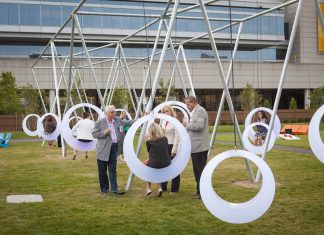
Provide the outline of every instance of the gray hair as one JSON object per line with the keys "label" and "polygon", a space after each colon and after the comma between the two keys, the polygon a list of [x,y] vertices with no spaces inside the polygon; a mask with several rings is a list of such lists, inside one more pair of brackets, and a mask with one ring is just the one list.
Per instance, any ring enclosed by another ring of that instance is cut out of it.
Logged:
{"label": "gray hair", "polygon": [[115,106],[113,105],[108,105],[107,107],[106,105],[105,112],[106,113],[110,111],[114,111],[115,110]]}
{"label": "gray hair", "polygon": [[186,98],[185,96],[185,101],[193,102],[194,103],[198,103],[198,101],[196,97],[192,96],[187,96]]}

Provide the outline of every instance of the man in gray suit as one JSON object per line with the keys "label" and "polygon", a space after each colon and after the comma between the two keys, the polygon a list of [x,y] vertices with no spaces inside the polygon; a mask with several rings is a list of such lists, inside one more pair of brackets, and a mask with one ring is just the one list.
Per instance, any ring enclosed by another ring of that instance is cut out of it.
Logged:
{"label": "man in gray suit", "polygon": [[193,167],[195,178],[197,184],[196,193],[197,197],[200,198],[199,184],[201,175],[207,161],[207,155],[209,148],[209,144],[208,121],[208,115],[205,109],[199,105],[197,99],[193,96],[189,96],[185,98],[185,102],[190,112],[192,113],[190,121],[188,123],[184,122],[183,124],[186,128],[190,137],[191,143],[191,155]]}
{"label": "man in gray suit", "polygon": [[116,116],[116,111],[114,105],[108,105],[105,110],[105,115],[106,117],[99,120],[95,123],[94,128],[92,134],[94,138],[98,139],[96,147],[96,153],[98,169],[100,189],[102,193],[108,193],[109,189],[109,185],[107,171],[107,166],[108,168],[110,185],[112,193],[119,194],[123,193],[118,192],[117,179],[117,174],[116,170],[117,166],[117,160],[118,142],[122,140],[124,134],[124,126],[130,126],[134,121],[124,121],[117,117]]}

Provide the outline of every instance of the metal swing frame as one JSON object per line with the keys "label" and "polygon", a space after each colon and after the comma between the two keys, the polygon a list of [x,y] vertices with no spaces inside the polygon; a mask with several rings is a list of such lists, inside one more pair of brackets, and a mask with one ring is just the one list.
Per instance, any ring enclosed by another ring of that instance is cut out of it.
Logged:
{"label": "metal swing frame", "polygon": [[[274,122],[278,107],[295,36],[302,7],[303,0],[292,0],[274,7],[241,19],[228,19],[210,18],[206,9],[206,5],[220,1],[221,0],[211,0],[207,1],[199,0],[199,3],[182,9],[177,9],[181,0],[167,0],[164,12],[160,15],[145,15],[145,17],[154,19],[142,27],[117,41],[102,42],[108,44],[88,50],[87,43],[93,42],[84,38],[78,16],[85,15],[121,16],[138,17],[144,17],[143,14],[110,13],[96,12],[89,12],[80,10],[87,0],[81,0],[61,27],[51,39],[33,65],[32,68],[34,78],[42,103],[45,113],[47,110],[40,89],[35,70],[40,69],[53,69],[53,79],[55,87],[57,113],[61,118],[61,113],[59,99],[59,92],[62,78],[67,90],[67,102],[65,112],[73,103],[71,96],[71,91],[73,83],[77,88],[75,80],[76,73],[80,77],[80,69],[90,69],[92,78],[95,83],[97,92],[102,109],[111,102],[119,71],[120,69],[127,81],[127,86],[129,93],[134,95],[133,106],[136,107],[136,119],[140,116],[143,102],[153,63],[155,57],[159,56],[158,64],[155,73],[151,90],[151,94],[145,108],[145,112],[150,112],[152,108],[158,85],[161,78],[161,73],[167,50],[171,50],[175,61],[171,79],[174,79],[175,70],[179,71],[183,92],[187,96],[187,88],[180,67],[179,58],[181,53],[189,83],[189,88],[194,96],[195,95],[193,82],[189,67],[185,53],[184,45],[190,42],[203,38],[209,39],[215,61],[221,80],[223,88],[223,92],[218,111],[210,143],[210,150],[213,146],[220,121],[220,116],[226,99],[230,112],[231,116],[237,132],[242,148],[245,149],[237,119],[228,87],[231,76],[231,69],[234,63],[240,40],[241,32],[245,22],[260,16],[264,15],[292,4],[298,3],[293,26],[283,67],[279,82],[275,101],[269,127],[269,133],[273,130]],[[123,48],[123,44],[144,44],[140,42],[131,41],[131,38],[137,35],[154,24],[158,24],[158,30],[154,41],[146,42],[153,45],[152,52],[150,56],[142,58],[130,57],[126,57]],[[226,76],[223,67],[217,48],[214,36],[214,33],[236,25],[239,25],[232,56]],[[175,44],[172,41],[173,26],[176,19],[181,19],[204,20],[205,26],[208,32]],[[149,59],[140,97],[137,97],[130,71],[131,66],[144,60]],[[104,95],[101,94],[100,88],[95,71],[95,65],[112,62],[105,87]],[[114,57],[106,57],[101,61],[97,61],[93,62],[93,57],[90,56],[90,52],[109,47],[115,47],[115,53]],[[66,56],[58,56],[55,46],[55,42],[70,42],[70,53]],[[180,13],[186,12],[200,7],[203,17],[179,16]],[[72,21],[71,34],[71,40],[58,38],[62,32]],[[255,179],[254,175],[248,161],[245,161],[248,172],[251,180],[258,182],[260,178],[259,170]],[[164,26],[166,31],[164,38],[163,46],[161,51],[157,52],[156,51],[161,35],[162,26]],[[216,29],[211,28],[210,21],[225,21],[231,23]],[[46,58],[52,58],[52,66],[48,67],[39,66],[39,63]],[[140,147],[143,141],[144,133],[144,128],[142,128],[137,147],[137,157],[140,153]],[[74,59],[85,59],[79,55],[85,55],[86,65],[77,66],[74,62]],[[73,51],[76,41],[82,44],[83,51],[76,53]],[[126,191],[130,190],[133,178],[132,172],[127,180]],[[265,142],[265,149],[269,146],[270,135],[267,135]],[[66,83],[64,72],[66,67],[68,67],[68,78]],[[51,53],[51,57],[44,54],[50,47]],[[65,157],[66,153],[65,147],[62,147],[62,156]],[[65,59],[63,69],[60,61],[61,58]],[[266,151],[264,151],[261,158],[266,159]],[[75,28],[79,36],[78,40],[75,37]],[[323,16],[320,14],[321,23],[323,28]],[[57,69],[59,69],[61,77],[58,79]],[[128,63],[127,59],[136,60]],[[319,2],[316,0],[318,6],[319,8]],[[82,88],[85,95],[84,86]]]}

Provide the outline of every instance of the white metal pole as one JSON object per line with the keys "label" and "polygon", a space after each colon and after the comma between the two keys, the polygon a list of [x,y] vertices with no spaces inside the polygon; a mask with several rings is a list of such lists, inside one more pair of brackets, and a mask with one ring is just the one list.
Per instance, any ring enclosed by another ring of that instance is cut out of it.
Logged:
{"label": "white metal pole", "polygon": [[[176,68],[176,64],[175,62],[173,67],[171,76],[170,81],[168,88],[167,94],[165,100],[166,101],[168,101],[170,95],[172,84],[173,81],[175,77]],[[177,54],[178,56],[179,54],[179,48]]]}
{"label": "white metal pole", "polygon": [[[84,97],[86,101],[86,103],[90,103],[89,102],[85,89],[81,75],[79,69],[76,69],[76,70],[78,74],[82,89]],[[91,109],[89,109],[92,120],[95,120],[92,113]]]}
{"label": "white metal pole", "polygon": [[[180,65],[178,60],[180,51],[178,50],[177,54],[175,51],[175,50],[171,37],[170,39],[170,46],[173,56],[174,57],[176,66],[179,74],[180,80],[182,84],[184,95],[185,97],[188,96],[187,89],[186,91],[186,86],[184,80]],[[166,20],[164,20],[164,25],[166,29],[167,31],[168,29],[168,28]]]}
{"label": "white metal pole", "polygon": [[100,102],[102,107],[104,107],[104,103],[103,99],[99,86],[94,69],[92,65],[92,64],[88,50],[86,44],[85,40],[83,36],[81,27],[77,16],[75,14],[74,16],[75,22],[80,36],[83,48],[85,52],[86,57],[90,66],[90,69],[94,80],[96,85],[96,88]]}
{"label": "white metal pole", "polygon": [[187,61],[184,49],[182,43],[179,47],[179,50],[181,50],[183,59],[187,73],[187,74],[189,81],[190,86],[192,94],[192,95],[196,97],[196,96],[193,84],[191,75],[189,67]]}
{"label": "white metal pole", "polygon": [[[223,110],[225,99],[225,92],[223,91],[216,118],[210,142],[210,149],[208,153],[208,156],[214,144],[217,131],[217,129],[220,123],[221,114]],[[233,51],[233,56],[231,59],[228,70],[226,78],[226,83],[228,86],[232,73],[232,68],[236,55],[238,48],[240,38],[242,30],[243,24],[243,22],[241,22],[238,30],[235,45]]]}
{"label": "white metal pole", "polygon": [[[59,89],[57,79],[57,75],[55,59],[55,47],[53,41],[50,42],[51,50],[52,59],[53,69],[53,73],[54,79],[55,89],[57,100],[56,99],[57,109],[57,113],[60,121],[61,119],[62,121],[61,115],[61,111],[59,97]],[[61,139],[62,149],[61,147],[62,153],[62,157],[66,157],[66,155],[64,141],[63,137],[61,135]]]}
{"label": "white metal pole", "polygon": [[[111,68],[109,72],[109,73],[106,86],[103,98],[104,102],[106,98],[109,85],[109,83],[110,83],[112,79],[111,80],[112,73],[114,69],[116,63],[118,52],[118,44],[115,49],[114,57]],[[104,108],[103,106],[102,108]]]}
{"label": "white metal pole", "polygon": [[38,90],[39,95],[41,99],[42,105],[45,112],[46,113],[47,113],[47,109],[41,93],[41,92],[37,79],[34,69],[33,67],[32,70],[32,71],[34,79],[35,82]]}
{"label": "white metal pole", "polygon": [[163,20],[160,20],[159,24],[156,38],[154,44],[149,62],[144,80],[144,81],[140,98],[138,104],[136,112],[135,118],[138,118],[141,111],[141,105],[143,102],[145,95],[145,91],[150,77],[151,69],[154,59],[155,52],[158,44],[161,32]]}
{"label": "white metal pole", "polygon": [[[204,19],[205,25],[206,26],[210,42],[216,63],[218,69],[225,94],[225,95],[231,115],[234,124],[236,128],[236,130],[239,135],[240,142],[242,143],[242,137],[237,119],[234,108],[233,104],[228,88],[225,78],[224,72],[220,58],[218,52],[216,45],[215,39],[214,39],[212,31],[208,17],[205,5],[203,4],[203,0],[199,0],[200,4],[201,4],[201,8]],[[254,178],[253,172],[248,161],[246,160],[245,160],[249,175],[252,181]]]}
{"label": "white metal pole", "polygon": [[109,103],[110,105],[110,99],[111,101],[112,97],[113,90],[117,82],[117,81],[119,74],[119,69],[120,59],[118,58],[116,63],[115,66],[114,75],[113,73],[112,81],[110,86],[108,95],[106,101],[107,99],[106,103],[106,107]]}
{"label": "white metal pole", "polygon": [[[172,30],[176,15],[179,4],[179,0],[175,0],[173,7],[172,14],[169,24],[169,27],[166,34],[165,39],[163,46],[162,51],[160,58],[152,87],[150,98],[145,110],[147,113],[151,111],[153,104],[157,88],[161,77],[161,73],[165,57],[166,52],[170,41]],[[137,149],[136,153],[137,157],[139,156],[142,143],[144,138],[145,131],[147,124],[147,122],[142,129],[138,142]],[[130,173],[126,186],[126,191],[129,191],[130,188],[133,180],[133,173]]]}
{"label": "white metal pole", "polygon": [[[270,133],[272,132],[274,125],[275,119],[279,105],[281,95],[286,76],[287,69],[289,64],[289,62],[293,47],[295,38],[297,32],[300,15],[302,8],[303,0],[299,0],[292,29],[289,42],[285,59],[277,91],[276,98],[274,104],[272,113],[269,125],[269,130],[265,139],[264,147],[264,151],[262,155],[262,159],[266,161],[266,156],[268,147],[270,142],[271,135]],[[257,175],[255,181],[259,183],[260,177],[261,175],[259,170],[258,169]]]}
{"label": "white metal pole", "polygon": [[120,64],[120,60],[119,59],[117,65],[116,69],[117,67],[116,75],[112,88],[112,90],[111,90],[108,102],[108,105],[110,105],[112,101],[114,92],[116,87],[117,81],[119,76],[120,68],[118,68],[119,64]]}
{"label": "white metal pole", "polygon": [[131,88],[128,80],[127,77],[124,65],[123,64],[122,59],[120,63],[121,64],[121,68],[123,73],[124,79],[126,83],[127,87],[127,91],[128,90],[132,105],[133,105],[133,109],[136,110],[136,105],[134,99],[132,95],[132,88]]}
{"label": "white metal pole", "polygon": [[[121,63],[121,65],[124,73],[125,72],[126,72],[125,77],[125,78],[127,82],[127,78],[130,83],[130,87],[131,91],[133,91],[134,98],[135,100],[131,99],[134,101],[136,101],[136,105],[139,105],[138,97],[135,89],[135,85],[134,85],[132,77],[130,71],[123,49],[122,45],[120,43],[121,58],[122,58],[121,62],[123,61],[124,61],[124,65]],[[136,110],[136,106],[135,105],[134,110]],[[126,71],[124,69],[125,66],[126,70]]]}

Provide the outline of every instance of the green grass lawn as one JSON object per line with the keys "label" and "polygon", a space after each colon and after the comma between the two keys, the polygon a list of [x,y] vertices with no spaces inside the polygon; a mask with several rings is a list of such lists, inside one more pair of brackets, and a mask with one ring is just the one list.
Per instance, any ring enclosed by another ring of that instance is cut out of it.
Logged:
{"label": "green grass lawn", "polygon": [[[200,200],[195,199],[192,195],[195,190],[195,185],[191,162],[181,176],[181,191],[176,195],[163,194],[162,198],[157,198],[153,195],[149,197],[144,197],[145,182],[135,177],[131,191],[123,196],[103,195],[98,192],[98,183],[96,161],[94,152],[90,152],[90,157],[86,160],[81,152],[76,161],[72,161],[72,150],[68,151],[69,158],[62,159],[60,155],[60,149],[50,149],[40,146],[40,143],[12,143],[10,148],[0,148],[0,234],[190,234],[323,234],[324,228],[324,165],[317,160],[314,156],[274,150],[268,153],[268,162],[274,174],[277,184],[275,199],[272,205],[266,214],[258,220],[248,224],[238,225],[229,224],[221,221],[211,215]],[[214,187],[218,194],[226,200],[241,202],[249,199],[257,193],[259,187],[245,182],[248,178],[242,159],[233,159],[222,162],[213,175],[213,181]],[[5,197],[10,194],[41,194],[45,200],[41,203],[19,204],[6,204]],[[126,164],[118,164],[118,180],[120,189],[124,188],[129,172]],[[211,156],[223,151],[231,149],[231,146],[217,145]]]}

